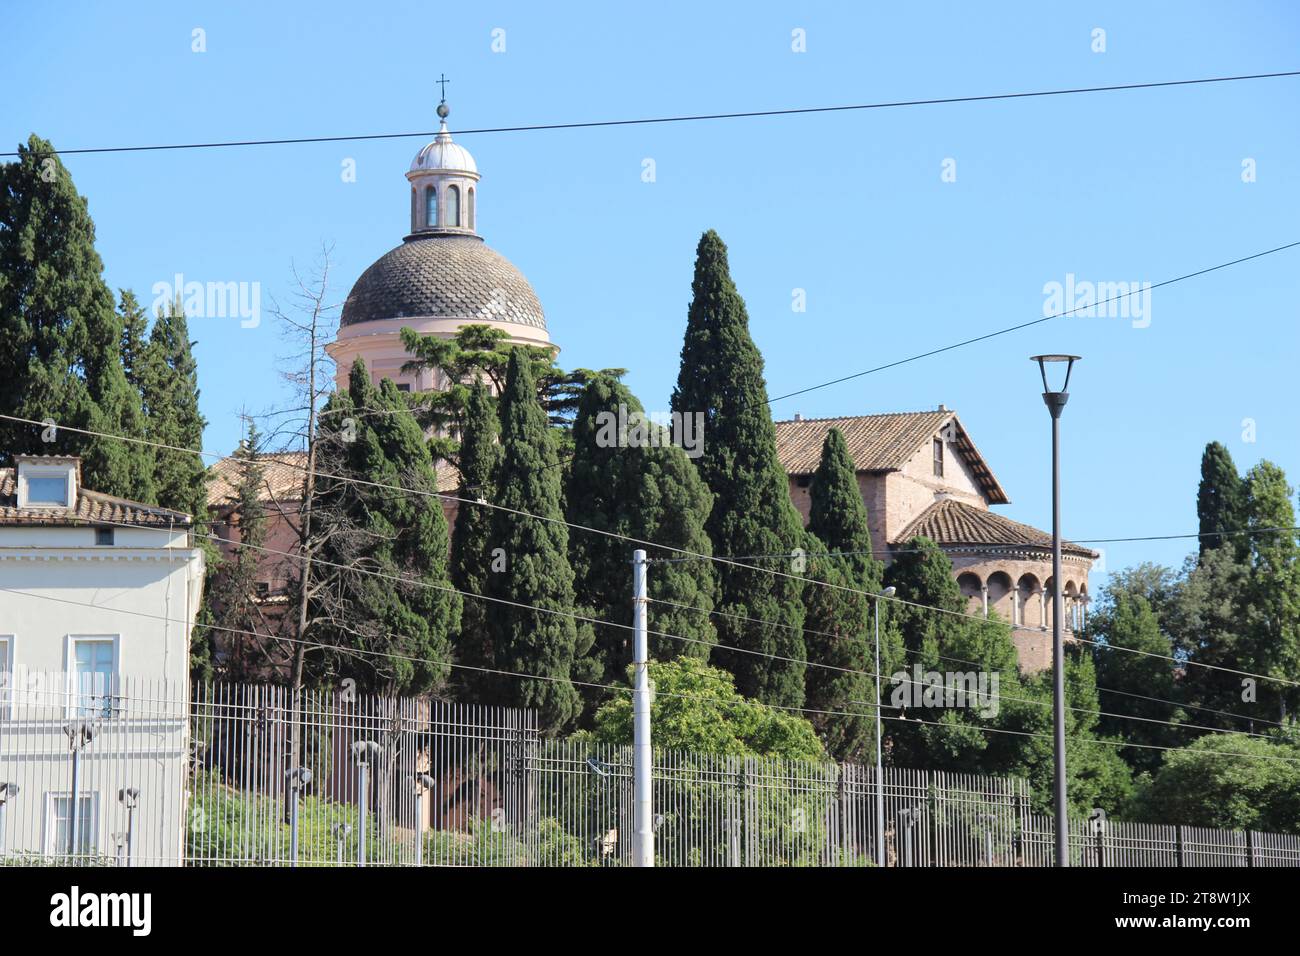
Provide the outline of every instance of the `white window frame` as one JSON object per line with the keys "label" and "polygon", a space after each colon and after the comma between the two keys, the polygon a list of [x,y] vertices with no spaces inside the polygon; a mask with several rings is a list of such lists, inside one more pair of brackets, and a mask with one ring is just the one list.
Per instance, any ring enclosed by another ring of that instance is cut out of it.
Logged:
{"label": "white window frame", "polygon": [[[0,646],[4,647],[4,667],[0,667],[0,674],[4,674],[7,667],[7,676],[0,678],[0,694],[7,695],[7,701],[0,697],[0,719],[13,719],[15,713],[17,695],[15,691],[16,668],[15,657],[16,634],[10,633],[0,633]],[[2,822],[0,822],[0,849],[3,849],[3,837]],[[0,815],[4,812],[0,808]]]}
{"label": "white window frame", "polygon": [[[55,848],[54,843],[57,832],[57,823],[54,804],[55,798],[68,798],[72,796],[71,791],[46,791],[45,796],[45,816],[43,824],[42,843],[46,855],[59,856],[66,854],[66,848]],[[89,856],[100,855],[100,794],[98,790],[81,790],[80,799],[74,801],[73,813],[78,812],[81,799],[89,799],[91,832],[88,851],[84,855]]]}
{"label": "white window frame", "polygon": [[80,717],[80,704],[76,702],[79,692],[76,680],[76,663],[75,650],[77,642],[82,641],[111,642],[113,650],[113,686],[111,690],[116,691],[120,689],[120,679],[122,674],[121,634],[67,634],[65,648],[65,663],[67,699],[65,707],[65,718]]}
{"label": "white window frame", "polygon": [[[63,508],[72,509],[76,506],[75,468],[72,464],[43,465],[20,463],[20,476],[17,491],[19,508]],[[30,498],[30,482],[31,478],[58,478],[65,482],[64,503],[32,502]]]}

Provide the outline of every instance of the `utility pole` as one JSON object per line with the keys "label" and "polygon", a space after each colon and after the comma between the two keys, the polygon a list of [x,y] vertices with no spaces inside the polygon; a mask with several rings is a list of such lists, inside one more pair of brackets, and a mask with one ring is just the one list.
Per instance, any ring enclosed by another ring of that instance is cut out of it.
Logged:
{"label": "utility pole", "polygon": [[647,628],[647,560],[645,551],[638,549],[633,554],[633,655],[634,672],[633,725],[635,828],[633,850],[633,866],[654,867],[654,838],[652,808],[652,761]]}

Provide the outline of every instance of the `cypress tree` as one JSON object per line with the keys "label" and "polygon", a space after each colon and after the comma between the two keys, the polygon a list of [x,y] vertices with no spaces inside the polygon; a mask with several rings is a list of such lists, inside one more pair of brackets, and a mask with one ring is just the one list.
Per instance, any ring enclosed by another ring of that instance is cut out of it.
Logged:
{"label": "cypress tree", "polygon": [[[866,510],[856,479],[856,469],[840,430],[830,429],[824,441],[821,458],[812,483],[808,532],[810,537],[809,579],[836,586],[828,587],[812,584],[805,590],[807,652],[810,665],[806,678],[808,708],[826,713],[809,715],[830,753],[841,761],[859,756],[873,743],[874,715],[860,702],[874,700],[874,639],[871,599],[859,592],[879,592],[883,565],[873,557]],[[901,663],[896,647],[882,653],[882,666]]]}
{"label": "cypress tree", "polygon": [[352,677],[364,689],[389,693],[417,694],[437,690],[448,679],[451,635],[460,627],[461,597],[452,590],[446,568],[449,540],[444,512],[436,495],[436,475],[423,433],[393,381],[384,378],[377,389],[359,358],[350,371],[348,393],[332,397],[321,417],[323,436],[329,448],[323,467],[341,466],[342,477],[362,481],[340,481],[321,475],[321,518],[325,543],[320,552],[329,583],[314,600],[314,632],[324,644],[381,653],[365,655],[326,654],[322,668],[332,676]]}
{"label": "cypress tree", "polygon": [[1275,701],[1277,719],[1282,722],[1300,706],[1300,690],[1286,682],[1300,681],[1300,541],[1295,530],[1295,513],[1292,501],[1294,490],[1288,483],[1284,471],[1272,462],[1262,461],[1247,472],[1245,510],[1251,569],[1251,575],[1245,610],[1245,628],[1250,637],[1251,650],[1249,663],[1244,662],[1237,667],[1279,679],[1261,683],[1260,701]]}
{"label": "cypress tree", "polygon": [[124,372],[131,387],[143,394],[144,382],[145,354],[148,346],[148,317],[146,311],[139,303],[131,290],[121,289],[118,308],[122,326],[122,335],[120,352]]}
{"label": "cypress tree", "polygon": [[[177,305],[170,305],[156,315],[139,373],[141,390],[144,400],[150,441],[171,447],[154,449],[154,482],[158,504],[192,514],[198,522],[205,518],[207,503],[207,472],[200,453],[206,421],[199,411],[197,369],[184,313]],[[194,449],[187,452],[174,449]]]}
{"label": "cypress tree", "polygon": [[[601,376],[584,388],[573,429],[574,450],[565,488],[567,518],[570,522],[705,555],[712,552],[704,527],[712,497],[682,448],[672,444],[668,432],[645,418],[642,405],[621,382]],[[679,638],[649,635],[650,654],[657,660],[691,657],[707,661],[716,634],[711,615],[718,587],[711,561],[687,558],[653,565],[648,572],[649,597],[660,602],[648,606],[648,629]],[[584,615],[626,626],[631,623],[631,553],[641,546],[612,537],[576,531],[570,536],[570,555],[576,581],[576,602]],[[606,683],[624,681],[631,658],[631,632],[621,627],[596,626],[594,636],[595,680]],[[648,558],[682,558],[674,551],[646,547]]]}
{"label": "cypress tree", "polygon": [[[0,408],[9,414],[38,421],[51,419],[60,424],[116,436],[144,437],[140,397],[128,382],[119,355],[124,330],[111,292],[102,278],[103,265],[94,247],[94,225],[84,200],[49,143],[32,134],[16,161],[0,166],[0,336],[6,344],[0,352]],[[147,448],[112,437],[95,437],[60,429],[51,441],[43,441],[42,428],[0,420],[0,447],[10,453],[63,453],[83,456],[83,481],[90,489],[151,502],[151,457]]]}
{"label": "cypress tree", "polygon": [[525,354],[514,349],[508,367],[505,388],[500,397],[502,459],[498,471],[495,501],[505,509],[493,509],[490,528],[493,551],[489,582],[493,596],[525,607],[497,605],[491,609],[489,624],[497,667],[508,672],[535,675],[538,679],[500,676],[498,699],[513,706],[537,708],[543,728],[555,733],[577,718],[582,702],[571,680],[574,662],[580,651],[574,614],[574,578],[568,555],[568,530],[563,523],[560,477],[554,444]]}
{"label": "cypress tree", "polygon": [[1242,535],[1223,534],[1244,530],[1244,523],[1246,489],[1227,448],[1219,442],[1211,442],[1206,446],[1201,463],[1201,477],[1198,490],[1197,511],[1199,522],[1199,554],[1203,557],[1207,551],[1230,542],[1238,554],[1245,554],[1249,547],[1249,539]]}
{"label": "cypress tree", "polygon": [[[480,499],[484,490],[494,487],[501,456],[501,447],[498,442],[499,422],[493,399],[484,383],[477,379],[469,386],[459,448],[459,469],[461,480],[457,496],[462,499],[457,510],[451,544],[450,574],[453,585],[468,594],[483,595],[488,593],[489,565],[491,561],[490,509],[464,503]],[[480,670],[461,670],[454,677],[472,700],[488,700],[494,682],[484,670],[495,666],[488,620],[493,606],[484,600],[465,597],[460,630],[455,646],[457,661]]]}
{"label": "cypress tree", "polygon": [[[699,242],[678,382],[673,393],[672,410],[677,413],[703,416],[704,449],[696,464],[715,500],[706,528],[717,555],[792,554],[805,541],[802,523],[790,500],[787,479],[776,453],[775,430],[768,408],[762,358],[750,335],[745,305],[730,276],[725,245],[716,233],[708,230]],[[736,676],[737,688],[745,695],[776,706],[799,707],[804,701],[803,580],[729,564],[719,564],[720,598],[716,659]],[[792,575],[799,564],[794,560],[772,569]]]}

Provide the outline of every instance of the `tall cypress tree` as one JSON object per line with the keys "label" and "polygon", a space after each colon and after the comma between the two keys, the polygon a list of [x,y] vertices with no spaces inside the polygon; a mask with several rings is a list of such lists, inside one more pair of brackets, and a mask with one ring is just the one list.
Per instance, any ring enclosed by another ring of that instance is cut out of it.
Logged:
{"label": "tall cypress tree", "polygon": [[1294,490],[1288,483],[1284,471],[1272,462],[1262,460],[1246,474],[1246,527],[1252,532],[1248,538],[1251,572],[1244,622],[1252,646],[1251,661],[1240,664],[1239,668],[1277,678],[1261,688],[1260,701],[1275,700],[1279,722],[1300,708],[1300,690],[1288,683],[1300,681],[1300,539],[1295,531],[1295,513],[1292,501]]}
{"label": "tall cypress tree", "polygon": [[523,607],[501,604],[493,607],[489,619],[497,668],[514,673],[536,675],[536,679],[501,675],[498,699],[513,706],[537,708],[543,728],[555,733],[575,720],[582,704],[571,678],[575,658],[581,653],[574,614],[574,578],[568,555],[568,530],[563,523],[560,476],[555,448],[526,357],[517,349],[511,354],[504,391],[500,397],[502,460],[498,471],[495,501],[503,507],[492,511],[491,540],[493,551],[489,581],[493,596]]}
{"label": "tall cypress tree", "polygon": [[[115,436],[144,437],[140,397],[128,382],[118,355],[124,329],[111,292],[102,278],[103,265],[94,247],[94,227],[88,208],[51,145],[33,134],[15,162],[0,165],[0,338],[6,344],[0,352],[0,411],[36,421],[51,419],[63,425]],[[0,420],[0,448],[11,453],[61,453],[82,455],[84,485],[95,490],[150,502],[152,460],[146,446],[62,430],[47,443],[39,427]]]}
{"label": "tall cypress tree", "polygon": [[[683,449],[671,443],[669,432],[645,418],[642,405],[621,382],[601,376],[588,385],[582,395],[573,428],[574,450],[565,488],[567,518],[570,522],[705,555],[712,552],[704,527],[713,499]],[[651,655],[660,661],[685,656],[706,660],[717,636],[710,613],[715,605],[717,584],[711,561],[686,558],[653,565],[648,572],[649,596],[656,601],[648,607],[649,642]],[[570,536],[570,556],[576,580],[576,602],[585,615],[622,625],[630,624],[631,553],[640,546],[612,537],[576,531]],[[631,633],[623,627],[596,626],[592,653],[597,657],[596,681],[622,683],[631,659]],[[681,558],[671,550],[646,548],[649,558]]]}
{"label": "tall cypress tree", "polygon": [[[487,595],[491,555],[491,510],[465,502],[478,500],[484,493],[480,490],[494,488],[501,455],[501,447],[498,442],[499,422],[494,401],[483,381],[477,379],[469,386],[459,448],[459,469],[461,480],[457,496],[462,499],[457,510],[451,544],[450,573],[454,586],[470,595]],[[485,671],[495,665],[488,622],[492,605],[481,599],[465,597],[460,630],[454,648],[457,660],[467,668],[455,674],[456,683],[467,691],[470,699],[480,701],[489,699],[494,682]]]}
{"label": "tall cypress tree", "polygon": [[321,556],[329,581],[313,600],[314,632],[324,644],[377,653],[357,655],[347,653],[325,654],[322,668],[331,676],[353,677],[362,688],[389,693],[422,693],[439,689],[447,679],[451,654],[450,637],[460,626],[461,596],[450,589],[447,567],[449,540],[444,512],[436,495],[436,475],[423,432],[393,381],[385,378],[376,389],[363,362],[358,358],[350,371],[348,393],[333,396],[321,416],[323,436],[329,449],[324,466],[341,468],[343,482],[323,474],[319,514],[324,532]]}
{"label": "tall cypress tree", "polygon": [[169,448],[155,447],[154,482],[158,504],[191,514],[200,522],[206,517],[207,495],[206,491],[207,473],[200,453],[206,421],[199,411],[197,371],[185,315],[178,305],[169,305],[155,317],[139,376],[147,417],[149,440]]}
{"label": "tall cypress tree", "polygon": [[[864,753],[874,738],[874,715],[861,703],[875,698],[872,602],[863,592],[879,592],[883,565],[873,557],[867,512],[856,479],[856,470],[843,435],[836,429],[829,430],[811,489],[809,532],[813,540],[809,563],[809,577],[814,582],[805,590],[807,652],[810,665],[806,675],[807,707],[823,713],[809,715],[830,753],[838,759],[850,759]],[[888,664],[901,665],[901,655],[895,645],[882,653],[882,671],[889,673]]]}
{"label": "tall cypress tree", "polygon": [[[750,335],[745,305],[731,278],[724,243],[711,229],[699,241],[679,377],[672,399],[673,412],[703,416],[704,450],[696,465],[716,499],[706,527],[717,554],[742,556],[793,553],[804,541],[803,525],[789,498],[787,478],[777,456],[774,425],[769,412],[762,358]],[[803,580],[720,563],[719,643],[714,658],[735,674],[739,691],[768,704],[798,707],[804,702]],[[793,576],[798,562],[772,568]]]}
{"label": "tall cypress tree", "polygon": [[1198,490],[1197,511],[1199,522],[1199,554],[1203,557],[1206,551],[1230,543],[1238,554],[1245,554],[1249,547],[1248,537],[1224,533],[1244,531],[1246,488],[1226,447],[1217,441],[1206,445],[1201,462],[1201,477]]}

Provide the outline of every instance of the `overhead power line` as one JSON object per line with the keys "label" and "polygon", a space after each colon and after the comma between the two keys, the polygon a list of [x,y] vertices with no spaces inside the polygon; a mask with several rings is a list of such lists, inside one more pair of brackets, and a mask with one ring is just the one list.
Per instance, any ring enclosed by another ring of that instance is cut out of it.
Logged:
{"label": "overhead power line", "polygon": [[[600,619],[558,609],[551,609],[476,593],[407,576],[342,564],[317,557],[308,558],[298,553],[222,538],[218,535],[192,532],[198,537],[270,554],[403,584],[458,594],[465,597],[561,617],[580,622],[634,631],[632,625]],[[647,630],[648,635],[805,666],[868,677],[883,683],[887,675],[867,670],[851,668],[676,635],[658,630]],[[1095,710],[1067,705],[1067,709],[1078,713],[1159,724],[1180,728],[1267,738],[1266,734],[1217,728],[1201,725]],[[770,626],[775,626],[828,637],[837,640],[849,640],[849,636],[790,625],[648,597],[649,602]],[[988,698],[1051,707],[1048,702],[995,693]],[[980,662],[937,654],[938,659],[984,668]],[[133,528],[137,526],[126,522],[102,522],[113,527]],[[902,680],[915,686],[919,683],[905,674]],[[267,636],[272,640],[285,640],[284,636]],[[930,605],[916,605],[933,610],[942,610]],[[1175,706],[1176,701],[1162,701]],[[907,653],[921,653],[909,649]]]}
{"label": "overhead power line", "polygon": [[[1070,88],[994,94],[955,96],[839,105],[623,119],[473,128],[456,131],[456,135],[508,133],[670,124],[675,123],[863,111],[1063,96],[1226,83],[1300,76],[1300,71],[1281,72]],[[103,147],[74,148],[53,151],[61,155],[141,152],[368,141],[434,137],[438,131],[339,135]],[[17,156],[18,152],[3,152],[0,156]]]}
{"label": "overhead power line", "polygon": [[[266,639],[306,645],[310,648],[333,651],[356,657],[378,657],[493,674],[508,677],[570,683],[574,685],[631,694],[633,688],[616,685],[470,665],[394,653],[334,646],[299,638],[279,637],[241,629],[209,624],[203,624],[208,629]],[[64,604],[188,626],[196,626],[192,621],[48,595],[35,594],[17,589],[0,587],[0,592]],[[854,717],[866,716],[861,712],[832,710],[767,704],[769,708],[794,713]],[[1170,751],[1176,751],[1180,748],[1087,738],[1072,738],[1076,743]],[[960,727],[979,731],[1051,739],[1052,735],[967,724]],[[726,706],[734,701],[660,690],[658,695]],[[1300,758],[1293,758],[1240,752],[1226,753],[1206,751],[1217,755],[1300,763]],[[959,729],[956,725],[916,718],[882,715],[885,719]],[[1245,735],[1238,732],[1216,730],[1215,733]],[[864,706],[875,707],[864,702],[851,701]]]}
{"label": "overhead power line", "polygon": [[[914,602],[895,596],[887,597],[844,585],[710,555],[571,522],[562,519],[539,515],[480,499],[472,499],[345,476],[327,474],[317,471],[316,476],[378,489],[429,497],[498,510],[517,516],[565,526],[569,528],[692,557],[710,560],[722,564],[755,571],[843,592],[856,594],[971,620],[985,620],[980,616]],[[1184,666],[1198,666],[1299,687],[1300,682],[1225,668],[1188,659],[1181,659],[1119,646],[1087,641],[1107,650],[1135,653],[1155,657],[1161,657]],[[56,426],[72,432],[209,457],[225,457],[209,452],[172,446],[143,439],[68,426]],[[48,423],[0,413],[0,419],[43,427]],[[282,464],[307,473],[310,469],[294,462],[277,460]]]}

